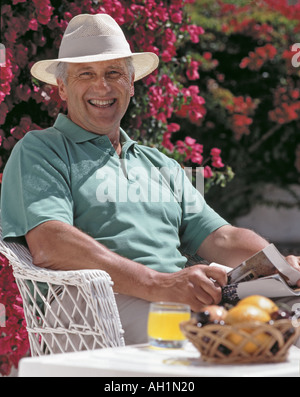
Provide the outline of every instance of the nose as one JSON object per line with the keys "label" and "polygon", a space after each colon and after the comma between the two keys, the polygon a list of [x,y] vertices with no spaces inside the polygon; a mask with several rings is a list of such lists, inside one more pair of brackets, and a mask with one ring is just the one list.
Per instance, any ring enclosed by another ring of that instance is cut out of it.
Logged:
{"label": "nose", "polygon": [[93,87],[99,92],[104,92],[106,93],[110,91],[111,89],[110,83],[109,83],[108,79],[104,76],[96,76],[98,77],[94,79],[93,83]]}

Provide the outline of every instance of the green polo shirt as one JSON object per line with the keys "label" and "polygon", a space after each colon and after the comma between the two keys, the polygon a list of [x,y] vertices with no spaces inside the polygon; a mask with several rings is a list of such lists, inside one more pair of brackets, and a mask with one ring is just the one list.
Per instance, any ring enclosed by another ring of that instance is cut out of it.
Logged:
{"label": "green polo shirt", "polygon": [[83,129],[63,115],[59,115],[53,127],[40,131],[30,131],[16,144],[4,170],[1,198],[1,213],[4,239],[22,237],[31,229],[44,222],[51,220],[58,220],[75,226],[115,252],[128,258],[162,272],[176,272],[185,266],[186,259],[181,252],[193,255],[206,237],[213,231],[227,223],[207,205],[202,195],[193,186],[179,164],[156,149],[140,145],[131,139],[121,129],[122,156],[118,156],[107,136],[100,136]]}

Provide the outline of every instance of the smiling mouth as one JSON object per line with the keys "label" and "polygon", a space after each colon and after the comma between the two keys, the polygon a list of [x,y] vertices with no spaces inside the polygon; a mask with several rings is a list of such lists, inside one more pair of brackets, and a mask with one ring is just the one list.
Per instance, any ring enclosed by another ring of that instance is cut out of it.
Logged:
{"label": "smiling mouth", "polygon": [[108,108],[112,106],[116,101],[116,99],[106,100],[101,100],[91,99],[93,100],[88,100],[89,104],[90,104],[95,107],[100,108]]}

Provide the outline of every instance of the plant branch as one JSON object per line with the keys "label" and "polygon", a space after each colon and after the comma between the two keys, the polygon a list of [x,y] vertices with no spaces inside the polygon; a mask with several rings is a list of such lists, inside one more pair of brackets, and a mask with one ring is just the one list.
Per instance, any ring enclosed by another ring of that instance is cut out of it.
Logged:
{"label": "plant branch", "polygon": [[250,147],[248,151],[251,153],[255,152],[262,144],[276,132],[280,129],[281,125],[282,124],[276,124],[270,129],[256,142],[252,145]]}

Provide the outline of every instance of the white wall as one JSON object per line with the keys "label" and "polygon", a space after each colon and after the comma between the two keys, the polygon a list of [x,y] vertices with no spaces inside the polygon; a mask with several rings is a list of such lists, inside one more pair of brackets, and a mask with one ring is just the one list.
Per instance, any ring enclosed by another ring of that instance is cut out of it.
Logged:
{"label": "white wall", "polygon": [[[250,228],[269,240],[273,242],[284,243],[299,243],[299,249],[300,247],[300,209],[296,207],[291,209],[280,207],[278,208],[265,205],[257,205],[250,213],[245,216],[238,218],[234,225],[249,228]],[[280,189],[272,185],[266,185],[264,197],[268,200],[280,200],[289,203],[293,203],[296,201],[287,190]],[[295,193],[300,197],[300,186],[293,185],[292,188]]]}

